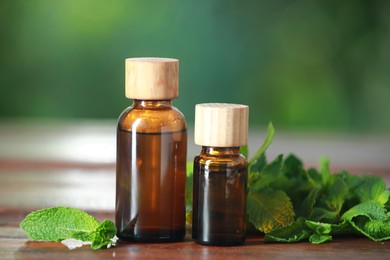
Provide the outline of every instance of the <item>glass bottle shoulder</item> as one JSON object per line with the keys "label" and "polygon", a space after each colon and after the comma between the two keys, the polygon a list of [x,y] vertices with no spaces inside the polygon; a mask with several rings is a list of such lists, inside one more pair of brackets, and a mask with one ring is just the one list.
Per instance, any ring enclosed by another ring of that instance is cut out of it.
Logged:
{"label": "glass bottle shoulder", "polygon": [[201,154],[195,157],[194,162],[195,165],[199,165],[202,168],[206,168],[210,170],[211,171],[218,171],[226,169],[240,169],[247,168],[247,163],[248,165],[247,159],[242,155],[241,154],[227,155],[219,156],[221,155],[215,155],[204,153],[202,152]]}
{"label": "glass bottle shoulder", "polygon": [[157,105],[153,104],[141,105],[136,102],[131,106],[124,110],[120,116],[118,122],[118,130],[127,131],[149,133],[172,132],[185,131],[187,126],[186,120],[183,114],[176,108],[171,105],[162,103]]}

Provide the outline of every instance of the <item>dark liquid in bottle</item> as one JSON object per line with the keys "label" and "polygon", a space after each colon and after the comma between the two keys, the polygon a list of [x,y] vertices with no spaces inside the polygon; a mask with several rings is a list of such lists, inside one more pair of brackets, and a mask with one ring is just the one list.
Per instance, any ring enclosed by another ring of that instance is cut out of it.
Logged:
{"label": "dark liquid in bottle", "polygon": [[197,242],[202,244],[223,245],[235,245],[242,244],[245,240],[246,222],[246,168],[237,169],[230,171],[229,169],[220,171],[210,171],[195,164],[194,171],[194,193],[193,230],[193,237]]}
{"label": "dark liquid in bottle", "polygon": [[181,240],[185,234],[185,194],[187,137],[185,128],[184,131],[157,133],[135,133],[119,130],[117,138],[118,152],[117,150],[116,224],[118,231],[118,237],[125,240],[150,241],[170,241]]}

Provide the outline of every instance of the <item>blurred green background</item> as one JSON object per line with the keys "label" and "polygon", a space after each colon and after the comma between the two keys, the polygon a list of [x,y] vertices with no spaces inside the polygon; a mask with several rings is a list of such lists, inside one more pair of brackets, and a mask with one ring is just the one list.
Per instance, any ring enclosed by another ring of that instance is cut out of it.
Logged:
{"label": "blurred green background", "polygon": [[155,1],[49,0],[1,0],[0,8],[0,119],[19,118],[71,119],[78,118],[117,118],[123,109],[132,103],[124,98],[124,59],[128,57],[171,57],[180,59],[180,98],[173,102],[186,116],[189,122],[193,121],[195,104],[205,102],[230,102],[248,104],[250,108],[250,126],[264,126],[271,120],[280,129],[295,129],[352,132],[390,132],[390,1],[340,0],[319,1],[303,0],[247,1],[215,0],[183,1],[177,0]]}

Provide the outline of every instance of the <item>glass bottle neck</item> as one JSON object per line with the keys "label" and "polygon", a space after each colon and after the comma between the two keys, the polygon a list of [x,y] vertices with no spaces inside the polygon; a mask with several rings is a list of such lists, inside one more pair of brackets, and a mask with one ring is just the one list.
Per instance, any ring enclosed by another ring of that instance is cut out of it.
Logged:
{"label": "glass bottle neck", "polygon": [[133,107],[144,108],[171,108],[172,106],[172,101],[170,100],[134,100],[133,103]]}
{"label": "glass bottle neck", "polygon": [[234,156],[240,156],[240,147],[218,147],[202,146],[202,150],[201,153],[206,155],[213,156],[217,156],[222,157],[227,156],[225,157]]}

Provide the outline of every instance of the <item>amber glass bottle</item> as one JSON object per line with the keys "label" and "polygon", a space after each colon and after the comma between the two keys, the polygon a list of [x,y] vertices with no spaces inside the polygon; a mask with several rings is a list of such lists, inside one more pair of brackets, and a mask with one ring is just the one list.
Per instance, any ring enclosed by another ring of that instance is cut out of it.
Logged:
{"label": "amber glass bottle", "polygon": [[118,122],[117,135],[116,210],[116,224],[119,239],[144,242],[181,240],[185,234],[185,189],[187,142],[186,121],[182,113],[172,106],[172,100],[178,96],[178,60],[157,58],[126,59],[126,97],[134,99],[133,105],[125,110],[121,115]]}
{"label": "amber glass bottle", "polygon": [[203,146],[200,155],[195,157],[194,164],[193,197],[193,213],[192,236],[199,244],[214,245],[236,245],[241,244],[245,241],[246,221],[247,164],[247,160],[240,152],[240,146],[247,144],[248,119],[248,107],[243,105],[229,104],[214,104],[200,104],[196,106],[195,125],[195,143]]}

